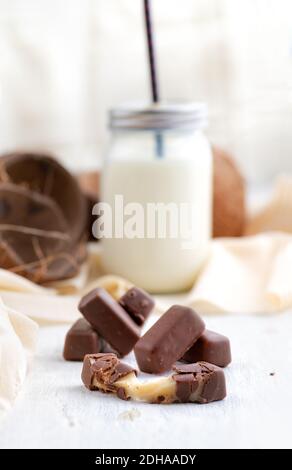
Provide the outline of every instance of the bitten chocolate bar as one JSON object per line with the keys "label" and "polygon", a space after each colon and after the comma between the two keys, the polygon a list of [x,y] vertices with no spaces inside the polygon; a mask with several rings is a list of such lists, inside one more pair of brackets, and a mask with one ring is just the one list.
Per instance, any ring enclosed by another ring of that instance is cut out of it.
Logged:
{"label": "bitten chocolate bar", "polygon": [[129,353],[133,348],[140,336],[140,329],[124,309],[102,288],[97,288],[92,291],[82,298],[79,304],[79,310],[91,325],[111,346],[115,350],[123,356]]}
{"label": "bitten chocolate bar", "polygon": [[83,366],[81,377],[84,384],[89,390],[99,390],[105,393],[117,393],[118,397],[122,399],[127,399],[124,388],[117,385],[121,379],[132,374],[136,375],[135,369],[121,362],[116,355],[111,353],[104,354],[94,354],[85,356]]}
{"label": "bitten chocolate bar", "polygon": [[101,349],[101,342],[98,334],[83,317],[75,322],[66,335],[64,348],[63,355],[64,359],[70,361],[83,361],[85,355],[90,354],[99,353]]}
{"label": "bitten chocolate bar", "polygon": [[87,355],[84,359],[82,374],[82,381],[87,388],[92,391],[99,391],[116,394],[120,399],[127,400],[132,400],[156,404],[184,403],[188,402],[195,403],[209,403],[213,401],[222,400],[226,395],[226,390],[225,379],[223,370],[211,364],[203,362],[190,365],[179,365],[174,367],[174,374],[145,381],[141,381],[137,375],[136,371],[130,366],[121,362],[115,354],[96,354],[92,355]]}
{"label": "bitten chocolate bar", "polygon": [[172,306],[146,333],[137,343],[134,349],[137,362],[142,371],[150,373],[160,373],[169,370],[177,360],[179,360],[201,335],[205,329],[205,325],[203,321],[192,308],[181,306]]}
{"label": "bitten chocolate bar", "polygon": [[134,287],[129,290],[121,297],[119,301],[120,305],[124,308],[136,323],[141,327],[153,309],[155,303],[151,296],[143,290],[136,287]]}
{"label": "bitten chocolate bar", "polygon": [[212,364],[216,365],[220,367],[226,367],[231,361],[231,356],[230,343],[229,339],[225,336],[214,332],[209,330],[205,330],[198,340],[194,344],[184,355],[181,360],[191,363],[194,363],[200,361],[208,362]]}

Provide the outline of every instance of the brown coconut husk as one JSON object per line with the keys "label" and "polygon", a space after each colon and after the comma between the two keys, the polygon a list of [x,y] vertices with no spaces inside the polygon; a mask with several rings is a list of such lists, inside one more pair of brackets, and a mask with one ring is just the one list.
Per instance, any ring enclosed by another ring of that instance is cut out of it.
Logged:
{"label": "brown coconut husk", "polygon": [[245,183],[244,179],[231,156],[226,152],[216,147],[213,148],[214,162],[214,184],[213,207],[213,237],[238,237],[243,235],[245,227],[246,221]]}
{"label": "brown coconut husk", "polygon": [[0,162],[0,267],[4,268],[21,275],[35,282],[43,284],[49,282],[74,277],[78,272],[81,264],[86,256],[86,240],[85,233],[87,221],[86,201],[77,183],[70,173],[51,157],[46,155],[16,153],[3,156]]}
{"label": "brown coconut husk", "polygon": [[9,181],[16,185],[25,187],[35,192],[49,197],[58,205],[62,212],[64,219],[70,228],[72,241],[79,240],[84,231],[87,220],[86,204],[84,196],[81,192],[78,184],[75,179],[59,162],[49,155],[41,154],[15,152],[3,156],[1,160],[0,171],[0,181]]}
{"label": "brown coconut husk", "polygon": [[87,203],[88,219],[87,232],[89,241],[98,241],[98,239],[93,236],[92,229],[93,224],[96,219],[96,216],[92,214],[93,206],[99,201],[98,196],[99,192],[100,178],[99,172],[95,171],[90,171],[88,172],[82,172],[77,176],[77,180],[80,187],[86,198]]}

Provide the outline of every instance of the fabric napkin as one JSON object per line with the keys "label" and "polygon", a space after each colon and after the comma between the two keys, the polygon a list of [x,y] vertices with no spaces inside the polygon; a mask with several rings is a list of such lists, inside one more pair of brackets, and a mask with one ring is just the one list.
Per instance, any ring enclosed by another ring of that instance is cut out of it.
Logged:
{"label": "fabric napkin", "polygon": [[231,313],[266,313],[278,311],[292,307],[292,235],[280,233],[270,233],[236,239],[225,239],[213,241],[209,260],[190,293],[186,296],[186,304],[192,306],[201,312],[208,313],[226,312]]}
{"label": "fabric napkin", "polygon": [[0,298],[0,416],[12,406],[22,386],[29,368],[30,359],[36,348],[38,327],[36,323],[24,315],[10,309],[5,306]]}

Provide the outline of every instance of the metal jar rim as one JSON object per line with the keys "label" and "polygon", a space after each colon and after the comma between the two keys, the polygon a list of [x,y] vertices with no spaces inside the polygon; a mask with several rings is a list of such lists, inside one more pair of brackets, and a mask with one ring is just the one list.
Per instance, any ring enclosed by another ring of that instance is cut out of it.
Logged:
{"label": "metal jar rim", "polygon": [[114,108],[110,110],[109,119],[109,126],[111,129],[140,130],[188,130],[203,128],[207,126],[208,109],[206,103],[185,102],[187,103],[159,103],[146,106],[140,105],[126,105]]}

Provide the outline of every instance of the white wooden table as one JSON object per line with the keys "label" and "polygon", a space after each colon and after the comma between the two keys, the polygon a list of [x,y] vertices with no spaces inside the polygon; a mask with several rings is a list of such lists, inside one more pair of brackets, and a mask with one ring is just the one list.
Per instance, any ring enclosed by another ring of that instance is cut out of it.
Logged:
{"label": "white wooden table", "polygon": [[0,448],[7,448],[166,448],[263,448],[292,447],[292,312],[270,316],[219,316],[205,317],[208,327],[229,336],[232,344],[233,362],[226,370],[228,396],[224,401],[207,405],[184,404],[180,405],[152,405],[121,401],[115,397],[85,390],[80,381],[81,363],[69,363],[62,359],[63,340],[68,327],[64,326],[43,327],[40,332],[39,349],[23,391],[14,408],[0,426]]}

